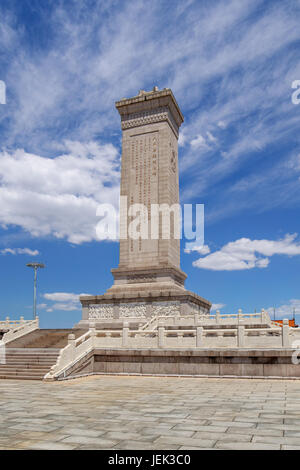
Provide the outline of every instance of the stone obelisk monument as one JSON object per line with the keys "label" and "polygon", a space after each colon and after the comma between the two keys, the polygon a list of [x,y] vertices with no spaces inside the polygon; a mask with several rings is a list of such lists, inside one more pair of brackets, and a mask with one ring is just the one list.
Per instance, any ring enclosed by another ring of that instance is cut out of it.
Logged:
{"label": "stone obelisk monument", "polygon": [[151,92],[140,91],[134,98],[118,100],[116,107],[120,115],[123,134],[122,145],[121,198],[125,204],[120,213],[120,231],[128,235],[127,228],[131,223],[130,206],[140,204],[147,208],[149,225],[148,237],[136,239],[128,236],[120,238],[120,246],[119,267],[112,269],[114,284],[104,295],[90,296],[81,296],[83,311],[82,321],[76,326],[85,327],[92,321],[99,327],[111,324],[116,326],[125,320],[140,324],[157,315],[182,315],[194,313],[208,314],[212,303],[183,288],[186,275],[180,268],[180,240],[174,237],[175,227],[171,233],[172,237],[166,238],[162,228],[161,219],[157,217],[158,231],[157,237],[151,237],[151,230],[150,226],[154,219],[150,220],[152,204],[159,205],[166,204],[170,207],[179,203],[178,146],[179,128],[183,121],[182,114],[171,90],[167,89],[160,91],[155,86]]}

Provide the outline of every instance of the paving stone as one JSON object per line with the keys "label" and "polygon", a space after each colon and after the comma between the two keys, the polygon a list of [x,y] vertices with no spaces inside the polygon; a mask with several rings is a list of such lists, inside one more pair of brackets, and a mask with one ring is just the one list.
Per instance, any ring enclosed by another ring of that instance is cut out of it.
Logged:
{"label": "paving stone", "polygon": [[276,429],[264,428],[260,429],[256,428],[246,428],[240,427],[242,428],[235,427],[232,427],[228,428],[227,433],[236,434],[241,434],[258,435],[265,436],[263,435],[270,436],[283,436],[283,431],[278,430]]}
{"label": "paving stone", "polygon": [[284,444],[281,446],[281,450],[300,450],[300,444],[299,446],[287,445]]}
{"label": "paving stone", "polygon": [[129,430],[126,432],[108,432],[104,435],[103,439],[111,439],[116,441],[127,440],[141,441],[150,442],[152,441],[159,436],[159,433],[156,434],[156,436],[147,435],[147,436],[138,433],[134,433],[128,432]]}
{"label": "paving stone", "polygon": [[211,439],[216,441],[220,440],[225,441],[229,440],[232,441],[235,439],[242,442],[246,442],[251,440],[251,435],[243,434],[237,434],[235,435],[228,433],[202,432],[197,432],[193,435],[193,439]]}
{"label": "paving stone", "polygon": [[68,435],[75,435],[87,437],[98,437],[104,434],[104,432],[102,431],[98,431],[86,429],[84,429],[64,427],[63,430],[64,433]]}
{"label": "paving stone", "polygon": [[185,424],[184,425],[180,424],[178,424],[172,428],[172,430],[176,430],[182,432],[186,431],[191,430],[195,432],[197,431],[202,432],[200,431],[206,432],[225,433],[227,429],[227,426],[225,427],[209,425],[201,426]]}
{"label": "paving stone", "polygon": [[280,445],[274,444],[263,444],[240,442],[233,441],[231,442],[225,441],[227,442],[218,441],[215,446],[216,449],[231,450],[280,450]]}
{"label": "paving stone", "polygon": [[182,446],[178,449],[181,450],[202,450],[200,451],[209,450],[217,450],[212,447],[208,448],[187,446],[188,447],[184,446]]}
{"label": "paving stone", "polygon": [[68,445],[56,442],[52,442],[48,441],[46,442],[42,442],[31,445],[28,446],[28,449],[37,450],[71,450],[76,448],[76,446]]}
{"label": "paving stone", "polygon": [[133,441],[129,440],[131,441],[122,441],[114,447],[114,450],[146,450],[175,450],[179,449],[179,445],[164,444],[162,443],[157,445],[152,443],[148,443],[140,441]]}
{"label": "paving stone", "polygon": [[253,428],[255,427],[255,423],[251,422],[250,423],[246,422],[238,422],[238,423],[234,421],[225,421],[219,422],[215,420],[210,420],[209,419],[208,424],[216,427],[218,426],[223,427],[238,427]]}
{"label": "paving stone", "polygon": [[197,447],[212,447],[216,441],[216,439],[204,439],[200,438],[196,439],[192,438],[170,437],[159,437],[158,439],[153,442],[158,446],[161,445],[176,445],[181,446],[183,445]]}
{"label": "paving stone", "polygon": [[140,434],[146,436],[154,436],[158,437],[173,436],[177,437],[178,436],[187,437],[191,437],[196,432],[192,431],[180,431],[164,429],[149,428],[145,428],[140,431]]}
{"label": "paving stone", "polygon": [[102,446],[103,448],[108,449],[113,447],[117,444],[117,440],[115,441],[107,439],[91,437],[89,437],[74,435],[75,436],[70,436],[64,439],[63,439],[62,443],[70,444],[88,444],[92,445],[94,444],[98,446]]}
{"label": "paving stone", "polygon": [[284,436],[287,437],[298,437],[296,438],[300,437],[300,431],[296,432],[298,431],[291,430],[289,431],[284,431]]}
{"label": "paving stone", "polygon": [[[287,437],[277,437],[276,440],[276,442],[280,444],[295,445],[300,445],[300,436],[299,438]],[[254,436],[252,440],[252,442],[259,443],[274,443],[274,438],[266,436]]]}

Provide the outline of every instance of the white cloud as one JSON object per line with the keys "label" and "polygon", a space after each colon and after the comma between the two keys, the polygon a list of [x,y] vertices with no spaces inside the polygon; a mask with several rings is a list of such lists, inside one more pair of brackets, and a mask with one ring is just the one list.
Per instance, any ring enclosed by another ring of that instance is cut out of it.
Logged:
{"label": "white cloud", "polygon": [[70,311],[81,310],[81,305],[79,299],[80,295],[89,295],[83,293],[79,294],[62,292],[55,292],[53,293],[47,293],[43,294],[43,298],[54,303],[50,304],[44,304],[44,307],[48,313],[56,310]]}
{"label": "white cloud", "polygon": [[280,305],[278,308],[276,305],[271,307],[266,308],[265,310],[267,310],[272,320],[274,317],[274,307],[275,309],[275,319],[292,318],[293,316],[293,312],[295,312],[295,315],[300,315],[300,299],[290,299],[287,304]]}
{"label": "white cloud", "polygon": [[189,249],[184,249],[184,252],[188,254],[192,252],[196,252],[200,254],[205,255],[209,253],[210,253],[210,249],[208,245],[204,245],[200,246],[195,245],[195,246]]}
{"label": "white cloud", "polygon": [[226,304],[220,303],[212,303],[211,310],[211,312],[218,310],[220,310],[226,306]]}
{"label": "white cloud", "polygon": [[186,137],[183,131],[182,130],[179,134],[178,143],[179,146],[184,146],[186,142]]}
{"label": "white cloud", "polygon": [[48,158],[18,150],[12,153],[4,152],[0,153],[0,225],[17,225],[36,237],[52,235],[57,238],[64,238],[73,243],[80,243],[97,239],[96,234],[96,225],[99,220],[96,216],[96,210],[99,203],[109,203],[116,207],[118,206],[119,186],[119,166],[118,153],[114,146],[110,144],[102,145],[95,142],[84,143],[66,141],[64,154],[53,158]]}
{"label": "white cloud", "polygon": [[220,121],[217,123],[218,127],[222,128],[220,129],[225,129],[227,126],[225,122],[221,120],[222,121]]}
{"label": "white cloud", "polygon": [[47,300],[49,300],[59,302],[79,302],[79,296],[82,295],[88,295],[86,294],[78,294],[62,292],[59,292],[55,293],[49,293],[43,294],[43,297]]}
{"label": "white cloud", "polygon": [[47,306],[47,304],[43,303],[39,303],[41,304],[37,304],[37,309],[40,309],[41,310],[46,308]]}
{"label": "white cloud", "polygon": [[284,255],[291,256],[300,255],[300,243],[296,242],[297,234],[287,234],[283,239],[275,241],[271,240],[251,240],[247,238],[242,238],[224,245],[220,250],[210,254],[193,262],[193,266],[204,269],[219,271],[223,271],[242,270],[256,268],[264,268],[268,266],[271,257],[275,255]]}
{"label": "white cloud", "polygon": [[24,254],[32,256],[36,256],[40,254],[38,250],[32,250],[28,248],[7,248],[0,250],[0,253],[4,255],[7,254],[17,255],[18,254]]}
{"label": "white cloud", "polygon": [[217,139],[211,132],[207,131],[206,133],[209,141],[215,143],[217,142]]}
{"label": "white cloud", "polygon": [[194,148],[203,147],[207,147],[207,144],[205,139],[200,133],[198,136],[191,140],[190,145]]}

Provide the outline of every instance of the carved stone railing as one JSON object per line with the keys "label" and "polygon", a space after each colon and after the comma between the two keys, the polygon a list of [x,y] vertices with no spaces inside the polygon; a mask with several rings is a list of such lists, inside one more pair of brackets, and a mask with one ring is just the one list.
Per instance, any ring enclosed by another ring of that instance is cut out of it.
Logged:
{"label": "carved stone railing", "polygon": [[26,320],[22,317],[20,317],[20,320],[10,320],[8,316],[5,321],[0,321],[0,329],[8,330],[2,338],[2,344],[6,344],[27,334],[39,328],[39,319],[37,316],[35,320]]}
{"label": "carved stone railing", "polygon": [[282,327],[256,328],[247,328],[243,325],[238,325],[234,328],[204,329],[202,325],[192,329],[178,329],[167,330],[164,323],[159,323],[157,329],[149,330],[129,330],[129,323],[124,322],[122,330],[96,330],[93,325],[89,330],[76,340],[73,334],[69,335],[67,346],[61,350],[57,362],[43,379],[52,380],[63,374],[71,367],[95,349],[120,349],[124,348],[129,349],[191,348],[202,348],[206,349],[219,348],[277,349],[282,348],[291,348],[292,341],[300,337],[300,329],[289,327],[288,320],[284,320]]}
{"label": "carved stone railing", "polygon": [[76,340],[74,334],[69,334],[68,339],[68,344],[61,350],[56,363],[51,368],[49,372],[45,375],[44,380],[52,380],[56,376],[62,373],[74,363],[79,360],[92,350],[95,346],[94,335],[95,337],[95,328],[90,328],[88,331],[78,338]]}
{"label": "carved stone railing", "polygon": [[260,324],[266,324],[271,326],[271,320],[267,312],[263,310],[259,313],[243,313],[240,309],[237,314],[222,314],[217,310],[215,315],[206,314],[206,315],[195,314],[191,315],[157,316],[152,318],[139,329],[143,330],[157,329],[158,323],[163,322],[165,326],[195,326],[232,325],[245,324],[243,325]]}

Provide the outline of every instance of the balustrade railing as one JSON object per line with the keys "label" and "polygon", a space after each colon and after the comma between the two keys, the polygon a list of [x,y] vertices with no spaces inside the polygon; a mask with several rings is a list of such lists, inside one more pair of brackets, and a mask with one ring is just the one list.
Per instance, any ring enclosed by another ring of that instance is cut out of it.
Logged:
{"label": "balustrade railing", "polygon": [[51,379],[65,371],[94,349],[124,348],[131,349],[145,349],[150,348],[154,349],[173,348],[200,348],[204,349],[215,348],[271,348],[275,349],[282,348],[290,348],[292,341],[300,337],[300,329],[289,327],[288,320],[284,320],[282,327],[256,328],[247,328],[240,324],[233,328],[205,329],[199,325],[191,329],[166,329],[164,323],[159,323],[157,329],[149,330],[130,330],[129,323],[124,322],[122,330],[96,330],[93,323],[89,330],[76,340],[74,334],[69,334],[68,345],[62,349],[56,363],[44,379]]}
{"label": "balustrade railing", "polygon": [[33,320],[26,320],[21,315],[20,320],[11,320],[7,316],[5,321],[0,321],[0,330],[6,331],[2,338],[2,344],[6,344],[14,340],[39,328],[39,318],[37,317]]}

